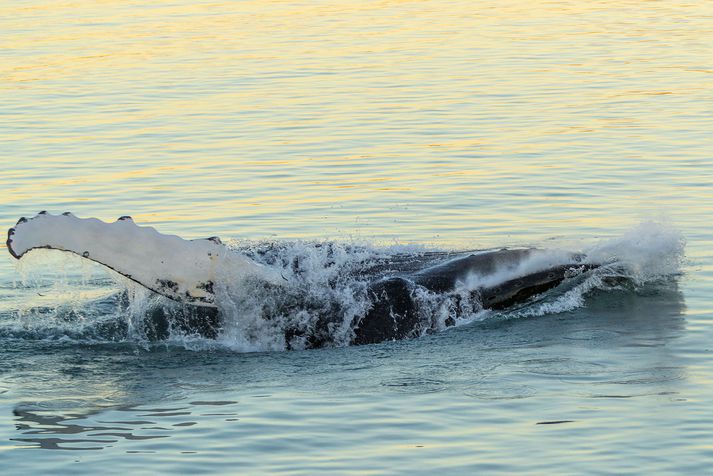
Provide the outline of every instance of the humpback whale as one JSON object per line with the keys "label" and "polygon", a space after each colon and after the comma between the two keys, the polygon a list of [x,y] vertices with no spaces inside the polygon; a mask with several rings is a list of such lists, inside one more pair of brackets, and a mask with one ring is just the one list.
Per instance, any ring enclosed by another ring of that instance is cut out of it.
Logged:
{"label": "humpback whale", "polygon": [[[220,333],[225,311],[219,298],[247,285],[257,292],[296,296],[288,289],[299,272],[300,263],[267,264],[225,245],[216,237],[194,240],[163,234],[148,226],[138,226],[128,215],[110,223],[94,218],[79,218],[69,213],[58,215],[41,212],[33,218],[20,218],[15,226],[8,230],[7,247],[11,255],[18,260],[33,249],[46,248],[73,253],[109,268],[155,293],[176,303],[172,308],[160,307],[151,310],[149,318],[156,322],[154,338],[165,336],[168,321],[209,338],[216,338]],[[573,277],[601,266],[579,253],[557,253],[535,248],[506,248],[463,253],[433,252],[401,259],[397,257],[357,271],[366,287],[360,291],[368,300],[362,312],[349,317],[345,331],[350,344],[367,344],[419,336],[430,330],[417,296],[422,293],[449,297],[454,312],[444,322],[445,326],[454,325],[457,314],[490,309],[504,309],[519,305]],[[338,313],[339,309],[323,310],[307,335],[305,329],[284,328],[286,342],[301,337],[304,347],[318,347],[330,344],[330,330],[336,323],[329,313]],[[306,305],[297,298],[284,302],[282,312],[292,312]],[[262,317],[270,320],[274,309]]]}

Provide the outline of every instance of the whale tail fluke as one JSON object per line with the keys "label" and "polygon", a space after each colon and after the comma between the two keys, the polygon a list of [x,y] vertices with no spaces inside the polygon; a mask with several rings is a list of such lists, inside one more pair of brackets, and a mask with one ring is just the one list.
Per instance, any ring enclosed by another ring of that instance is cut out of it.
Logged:
{"label": "whale tail fluke", "polygon": [[7,247],[12,256],[19,259],[31,250],[44,248],[70,252],[99,263],[157,293],[179,302],[198,306],[215,307],[215,283],[225,274],[235,283],[248,277],[278,284],[283,280],[278,271],[264,266],[224,246],[217,237],[197,240],[186,240],[174,235],[162,234],[150,226],[137,226],[131,217],[123,216],[111,224],[94,218],[81,219],[67,212],[57,216],[42,212],[32,218],[21,217],[15,226],[8,230]]}

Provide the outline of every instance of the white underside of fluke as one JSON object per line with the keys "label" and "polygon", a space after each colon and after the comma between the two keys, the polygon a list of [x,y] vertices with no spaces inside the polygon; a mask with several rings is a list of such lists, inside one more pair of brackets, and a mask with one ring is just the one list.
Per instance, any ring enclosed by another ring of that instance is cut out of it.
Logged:
{"label": "white underside of fluke", "polygon": [[165,235],[148,226],[137,226],[130,217],[123,217],[112,223],[107,223],[95,218],[80,219],[70,214],[54,215],[42,212],[32,219],[21,218],[15,226],[8,231],[7,245],[11,254],[18,259],[32,249],[47,248],[71,252],[106,266],[151,290],[177,301],[199,306],[215,307],[213,288],[220,278],[228,275],[233,283],[239,283],[241,279],[259,279],[275,284],[284,282],[278,270],[261,265],[226,247],[216,238],[189,241],[174,235]]}

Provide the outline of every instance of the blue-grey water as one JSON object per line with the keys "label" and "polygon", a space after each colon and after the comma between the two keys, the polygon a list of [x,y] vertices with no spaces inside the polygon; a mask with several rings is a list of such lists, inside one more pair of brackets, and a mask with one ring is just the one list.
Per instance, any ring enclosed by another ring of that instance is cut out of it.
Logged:
{"label": "blue-grey water", "polygon": [[95,303],[127,284],[100,267],[56,252],[35,251],[18,264],[8,255],[0,263],[0,471],[4,474],[74,473],[379,474],[646,473],[709,474],[713,465],[713,227],[713,11],[709,2],[584,2],[576,1],[390,2],[50,2],[33,0],[0,4],[0,224],[9,229],[18,218],[46,210],[113,220],[122,215],[188,239],[219,235],[249,247],[273,241],[306,251],[316,241],[356,244],[374,252],[476,249],[516,245],[580,250],[604,245],[631,262],[631,280],[617,285],[591,283],[573,295],[555,291],[524,310],[482,315],[469,324],[408,341],[299,351],[277,351],[225,337],[217,342],[186,338],[150,344],[131,328],[131,316],[113,314]]}

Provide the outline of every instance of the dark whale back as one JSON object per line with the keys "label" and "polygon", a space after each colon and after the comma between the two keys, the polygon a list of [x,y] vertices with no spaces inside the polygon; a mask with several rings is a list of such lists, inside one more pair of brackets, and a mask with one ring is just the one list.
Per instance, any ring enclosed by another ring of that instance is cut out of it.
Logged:
{"label": "dark whale back", "polygon": [[[434,293],[447,294],[455,291],[459,282],[464,282],[471,273],[486,277],[507,268],[513,269],[538,250],[532,249],[504,249],[496,251],[489,251],[458,258],[425,269],[408,276],[391,277],[376,281],[369,287],[373,306],[363,317],[356,319],[353,327],[355,344],[368,344],[420,335],[423,327],[413,293],[416,286],[421,286]],[[571,273],[593,269],[599,265],[580,263],[583,255],[571,254],[572,263],[552,267],[512,278],[492,286],[478,287],[470,292],[483,309],[503,309],[516,305],[557,286]],[[447,319],[445,325],[455,325],[454,319]],[[461,297],[455,292],[454,296],[458,301]]]}
{"label": "dark whale back", "polygon": [[516,265],[521,262],[532,254],[533,249],[504,249],[493,251],[486,251],[464,257],[456,258],[420,271],[414,274],[412,278],[416,283],[434,292],[447,292],[453,290],[458,282],[463,281],[470,275],[475,273],[483,276],[492,274],[499,270]]}

